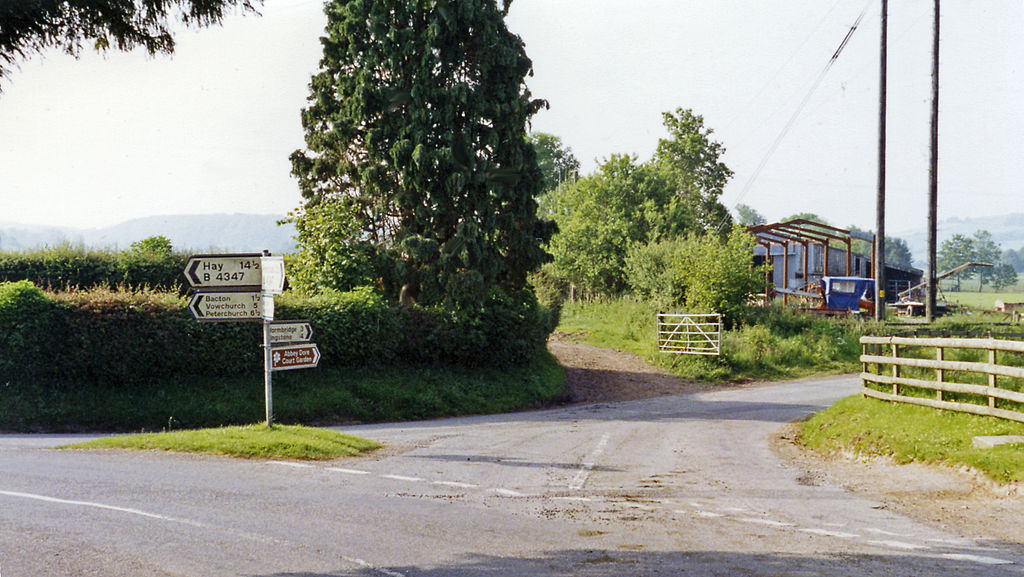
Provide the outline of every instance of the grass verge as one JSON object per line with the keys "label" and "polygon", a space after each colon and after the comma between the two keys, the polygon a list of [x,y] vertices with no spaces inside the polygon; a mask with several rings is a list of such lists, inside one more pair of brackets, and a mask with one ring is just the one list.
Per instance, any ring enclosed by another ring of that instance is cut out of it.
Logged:
{"label": "grass verge", "polygon": [[629,351],[684,378],[713,383],[734,381],[794,378],[819,374],[835,374],[859,371],[860,337],[874,326],[872,322],[856,319],[830,319],[804,313],[785,307],[750,308],[744,318],[723,334],[721,357],[700,357],[660,353],[657,349],[657,309],[649,303],[627,298],[598,302],[579,302],[565,304],[557,331],[575,335],[592,345]]}
{"label": "grass verge", "polygon": [[109,448],[169,451],[208,454],[253,459],[278,459],[323,460],[356,455],[380,448],[380,443],[329,430],[304,427],[256,424],[252,425],[212,429],[190,430],[109,437],[61,447],[65,449],[96,449]]}
{"label": "grass verge", "polygon": [[[316,425],[356,422],[400,421],[459,415],[506,412],[542,405],[557,397],[564,389],[564,371],[546,350],[529,363],[518,367],[473,369],[439,366],[412,366],[402,365],[344,368],[323,368],[275,373],[273,383],[275,419],[278,423]],[[127,432],[165,431],[240,425],[260,420],[265,412],[263,376],[258,373],[228,378],[155,380],[144,385],[126,386],[109,383],[0,383],[0,430],[36,432],[73,432],[94,431]]]}
{"label": "grass verge", "polygon": [[815,415],[801,425],[800,442],[809,449],[825,453],[847,453],[867,457],[888,457],[899,463],[916,462],[930,464],[965,465],[976,469],[995,481],[1006,483],[1024,480],[1024,448],[1020,445],[1004,445],[989,449],[975,449],[971,440],[977,436],[1024,435],[1024,424],[993,418],[953,412],[906,404],[896,404],[858,396],[850,397]]}

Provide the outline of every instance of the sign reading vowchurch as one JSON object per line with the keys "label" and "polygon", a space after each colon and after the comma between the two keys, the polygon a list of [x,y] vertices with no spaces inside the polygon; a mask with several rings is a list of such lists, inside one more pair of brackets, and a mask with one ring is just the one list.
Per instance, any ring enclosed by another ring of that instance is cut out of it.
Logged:
{"label": "sign reading vowchurch", "polygon": [[187,307],[195,320],[202,322],[221,321],[263,321],[266,422],[269,427],[272,423],[272,372],[277,371],[316,367],[321,359],[316,343],[309,342],[313,332],[310,322],[304,320],[274,321],[274,295],[282,293],[285,283],[284,258],[264,253],[210,255],[193,255],[188,259],[184,273],[194,292]]}

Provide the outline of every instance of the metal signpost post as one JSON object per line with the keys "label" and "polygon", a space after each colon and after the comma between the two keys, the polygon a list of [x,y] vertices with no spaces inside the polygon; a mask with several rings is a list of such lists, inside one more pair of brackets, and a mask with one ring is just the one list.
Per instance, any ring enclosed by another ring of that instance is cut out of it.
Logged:
{"label": "metal signpost post", "polygon": [[321,356],[315,344],[310,342],[313,332],[309,321],[275,321],[274,295],[283,293],[285,281],[284,258],[264,253],[212,255],[195,255],[189,258],[184,273],[194,292],[187,307],[194,319],[201,322],[224,321],[263,321],[264,377],[267,427],[273,424],[272,371],[287,370],[317,367]]}

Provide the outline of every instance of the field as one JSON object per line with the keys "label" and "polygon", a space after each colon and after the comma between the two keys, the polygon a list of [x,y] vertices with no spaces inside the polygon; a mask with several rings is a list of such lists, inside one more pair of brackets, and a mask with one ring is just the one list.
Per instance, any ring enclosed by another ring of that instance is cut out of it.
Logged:
{"label": "field", "polygon": [[993,310],[997,299],[1006,302],[1024,302],[1024,291],[1019,290],[1011,292],[987,292],[965,291],[958,292],[950,291],[943,291],[943,295],[947,301],[974,309]]}

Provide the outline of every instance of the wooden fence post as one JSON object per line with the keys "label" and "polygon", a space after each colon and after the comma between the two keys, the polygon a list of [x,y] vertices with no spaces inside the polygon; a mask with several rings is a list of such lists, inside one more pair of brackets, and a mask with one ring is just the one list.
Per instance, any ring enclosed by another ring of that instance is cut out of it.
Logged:
{"label": "wooden fence post", "polygon": [[[996,398],[992,394],[993,391],[990,389],[995,389],[997,386],[997,378],[995,374],[989,371],[988,378],[988,384],[990,388],[988,400],[988,404],[990,408],[996,408]],[[997,356],[995,348],[989,349],[989,362],[991,365],[995,365],[997,361]]]}
{"label": "wooden fence post", "polygon": [[[944,370],[937,367],[936,372],[937,382],[940,383],[936,391],[936,398],[939,402],[943,400],[943,392],[940,384],[944,382]],[[936,346],[936,360],[940,362],[944,360],[944,349],[940,346]]]}
{"label": "wooden fence post", "polygon": [[[899,346],[893,342],[892,347],[892,355],[894,362],[892,365],[892,376],[897,380],[900,376],[900,371],[899,366],[894,360],[899,358]],[[892,387],[892,395],[899,396],[899,387],[898,383],[894,381]]]}

